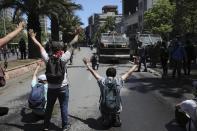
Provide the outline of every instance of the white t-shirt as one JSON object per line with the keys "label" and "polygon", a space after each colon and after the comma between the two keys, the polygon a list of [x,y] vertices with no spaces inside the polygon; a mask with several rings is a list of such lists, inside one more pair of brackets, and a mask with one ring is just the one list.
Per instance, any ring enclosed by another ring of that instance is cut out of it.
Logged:
{"label": "white t-shirt", "polygon": [[[54,89],[66,86],[69,84],[67,72],[65,72],[64,77],[64,79],[61,84],[54,84],[48,83],[48,88],[53,89]],[[71,53],[68,51],[66,51],[61,57],[60,59],[65,62],[67,63],[71,56]],[[46,64],[48,62],[49,58],[48,53],[46,51],[42,51],[41,53],[42,57]]]}
{"label": "white t-shirt", "polygon": [[[196,113],[197,105],[195,100],[187,100],[183,101],[180,105],[181,109],[182,110],[188,114],[194,122],[197,118],[196,117]],[[191,123],[191,131],[196,131],[195,127],[192,121]],[[189,123],[186,125],[187,129],[189,129]]]}

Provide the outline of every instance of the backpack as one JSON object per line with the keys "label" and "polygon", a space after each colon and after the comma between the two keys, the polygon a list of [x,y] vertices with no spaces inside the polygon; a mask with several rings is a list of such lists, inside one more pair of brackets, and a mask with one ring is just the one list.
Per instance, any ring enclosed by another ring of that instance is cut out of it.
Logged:
{"label": "backpack", "polygon": [[6,83],[4,70],[0,67],[0,87],[6,86],[5,85]]}
{"label": "backpack", "polygon": [[65,72],[67,71],[66,67],[64,66],[66,66],[66,62],[63,61],[59,58],[55,58],[54,56],[50,56],[52,57],[49,57],[49,59],[46,65],[46,72],[45,72],[47,79],[48,83],[57,84],[61,84],[64,79]]}
{"label": "backpack", "polygon": [[39,83],[34,86],[36,87],[33,87],[30,93],[28,101],[29,105],[30,108],[33,109],[39,109],[37,108],[43,109],[46,103],[45,94],[44,96],[45,92],[44,84],[41,84]]}
{"label": "backpack", "polygon": [[111,80],[107,78],[105,81],[105,85],[106,85],[101,92],[101,109],[102,107],[105,111],[110,112],[117,112],[120,108],[121,102],[120,91],[117,87],[117,80],[115,79]]}

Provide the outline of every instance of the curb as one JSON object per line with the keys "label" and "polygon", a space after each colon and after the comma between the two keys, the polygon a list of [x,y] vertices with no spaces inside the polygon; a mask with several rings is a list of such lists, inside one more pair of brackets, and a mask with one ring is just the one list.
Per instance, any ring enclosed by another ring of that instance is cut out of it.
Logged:
{"label": "curb", "polygon": [[[36,61],[23,65],[18,66],[7,70],[5,72],[5,79],[8,80],[14,78],[15,78],[26,73],[35,69],[37,65],[36,63],[42,60],[36,60]],[[42,68],[44,68],[44,62],[42,65]]]}

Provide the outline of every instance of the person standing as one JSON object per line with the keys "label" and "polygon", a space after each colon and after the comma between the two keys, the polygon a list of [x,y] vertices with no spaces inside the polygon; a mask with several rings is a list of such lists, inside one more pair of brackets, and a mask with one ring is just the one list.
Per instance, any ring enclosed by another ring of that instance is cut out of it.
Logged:
{"label": "person standing", "polygon": [[[50,125],[50,121],[52,114],[53,108],[57,98],[58,98],[60,104],[62,123],[62,127],[63,131],[65,131],[69,129],[70,128],[70,124],[68,122],[68,107],[69,91],[69,87],[68,76],[66,68],[66,64],[69,60],[70,59],[73,48],[72,48],[74,44],[78,41],[78,36],[79,30],[76,30],[76,34],[74,38],[69,44],[71,45],[69,49],[66,49],[68,50],[64,52],[63,50],[63,46],[61,46],[60,42],[52,42],[52,54],[53,55],[49,56],[45,49],[41,44],[36,38],[36,33],[34,33],[34,31],[30,29],[29,32],[30,37],[31,37],[35,44],[39,49],[41,53],[41,55],[46,64],[46,73],[48,83],[47,102],[46,113],[44,123],[44,129],[42,130],[46,131],[48,130]],[[62,71],[61,69],[60,75],[56,75],[53,77],[52,73],[50,76],[50,71],[54,71],[51,69],[54,68],[49,66],[54,66],[52,64],[53,60],[55,65],[60,65],[57,67],[61,66]]]}
{"label": "person standing", "polygon": [[190,40],[188,40],[186,41],[185,50],[187,58],[185,59],[184,66],[184,71],[185,75],[190,75],[191,69],[191,63],[193,59],[194,61],[195,57],[195,48],[193,44],[192,44]]}
{"label": "person standing", "polygon": [[19,47],[21,54],[21,59],[26,59],[26,43],[24,39],[25,38],[21,38],[19,42]]}
{"label": "person standing", "polygon": [[98,70],[99,66],[98,59],[98,57],[96,53],[94,53],[90,60],[91,60],[92,66],[92,67],[94,70]]}
{"label": "person standing", "polygon": [[182,63],[186,56],[185,49],[183,47],[181,41],[180,43],[180,38],[178,37],[174,44],[174,47],[171,53],[171,55],[173,62],[173,68],[172,77],[174,78],[176,74],[177,71],[178,77],[179,79],[181,76],[181,71]]}
{"label": "person standing", "polygon": [[138,70],[136,71],[140,72],[141,68],[141,65],[143,62],[144,66],[144,72],[147,72],[146,59],[147,55],[145,47],[142,47],[142,42],[139,43],[138,51],[139,59],[139,63]]}
{"label": "person standing", "polygon": [[160,49],[160,58],[163,71],[163,73],[162,78],[163,78],[167,77],[168,71],[168,66],[169,52],[167,47],[166,42],[163,41]]}

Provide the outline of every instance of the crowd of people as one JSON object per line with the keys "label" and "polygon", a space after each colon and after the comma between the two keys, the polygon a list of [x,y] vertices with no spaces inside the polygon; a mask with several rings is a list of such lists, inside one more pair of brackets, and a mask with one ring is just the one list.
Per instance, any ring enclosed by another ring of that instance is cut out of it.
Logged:
{"label": "crowd of people", "polygon": [[[68,79],[67,64],[72,57],[73,49],[73,45],[77,43],[80,31],[81,30],[76,29],[74,33],[75,35],[72,41],[65,45],[61,42],[51,42],[50,49],[44,48],[40,42],[36,38],[36,33],[30,28],[29,33],[30,37],[38,48],[41,54],[43,60],[46,66],[46,70],[45,74],[42,74],[37,77],[37,73],[41,64],[39,61],[35,70],[31,84],[31,92],[28,100],[29,106],[32,110],[35,115],[44,117],[44,125],[43,130],[47,131],[50,127],[50,122],[52,115],[54,105],[57,99],[59,100],[61,113],[62,123],[62,130],[64,131],[69,130],[71,125],[68,121],[68,109],[69,91],[70,85]],[[121,126],[120,113],[122,110],[122,106],[120,94],[120,90],[124,85],[124,81],[135,71],[141,71],[141,63],[143,63],[145,67],[144,71],[147,72],[146,62],[148,53],[146,49],[140,45],[138,49],[139,57],[134,57],[134,64],[126,73],[121,76],[116,76],[116,69],[112,67],[107,68],[105,77],[100,76],[96,71],[98,68],[98,60],[96,54],[95,54],[89,59],[85,57],[83,61],[85,65],[97,81],[99,86],[101,95],[100,104],[99,108],[101,113],[102,121],[103,126],[112,126],[117,127]],[[161,63],[163,68],[163,76],[167,76],[168,72],[168,61],[171,61],[173,64],[173,72],[172,76],[175,77],[176,71],[178,77],[181,77],[181,68],[183,64],[184,70],[185,75],[190,75],[191,69],[191,61],[196,58],[192,51],[194,49],[193,46],[189,40],[185,41],[184,47],[179,37],[177,37],[168,47],[166,42],[158,43],[157,47],[159,50]],[[177,104],[176,108],[182,108],[182,110],[190,116],[193,121],[197,121],[197,116],[193,117],[194,113],[194,110],[197,111],[197,107],[196,100],[187,100]],[[18,34],[23,30],[26,24],[22,21],[17,28],[6,36],[0,39],[0,47],[4,46]],[[193,108],[193,114],[187,110],[191,110]],[[193,122],[193,128],[195,128],[195,122]],[[153,59],[152,64],[153,66],[155,63]],[[25,54],[21,57],[25,58]],[[21,43],[24,44],[23,39]]]}
{"label": "crowd of people", "polygon": [[171,68],[172,70],[172,76],[173,78],[177,76],[179,79],[181,76],[181,71],[183,68],[184,75],[190,75],[191,73],[191,65],[196,62],[196,48],[191,40],[188,39],[183,41],[181,37],[180,36],[176,36],[176,38],[169,42],[161,41],[163,42],[158,42],[153,45],[149,45],[145,47],[142,46],[142,43],[138,45],[138,53],[140,60],[138,71],[140,71],[141,65],[143,63],[145,73],[147,70],[147,62],[148,60],[150,64],[149,64],[151,68],[156,68],[158,63],[162,63],[161,64],[163,71],[163,76],[164,78],[168,76],[168,69]]}

